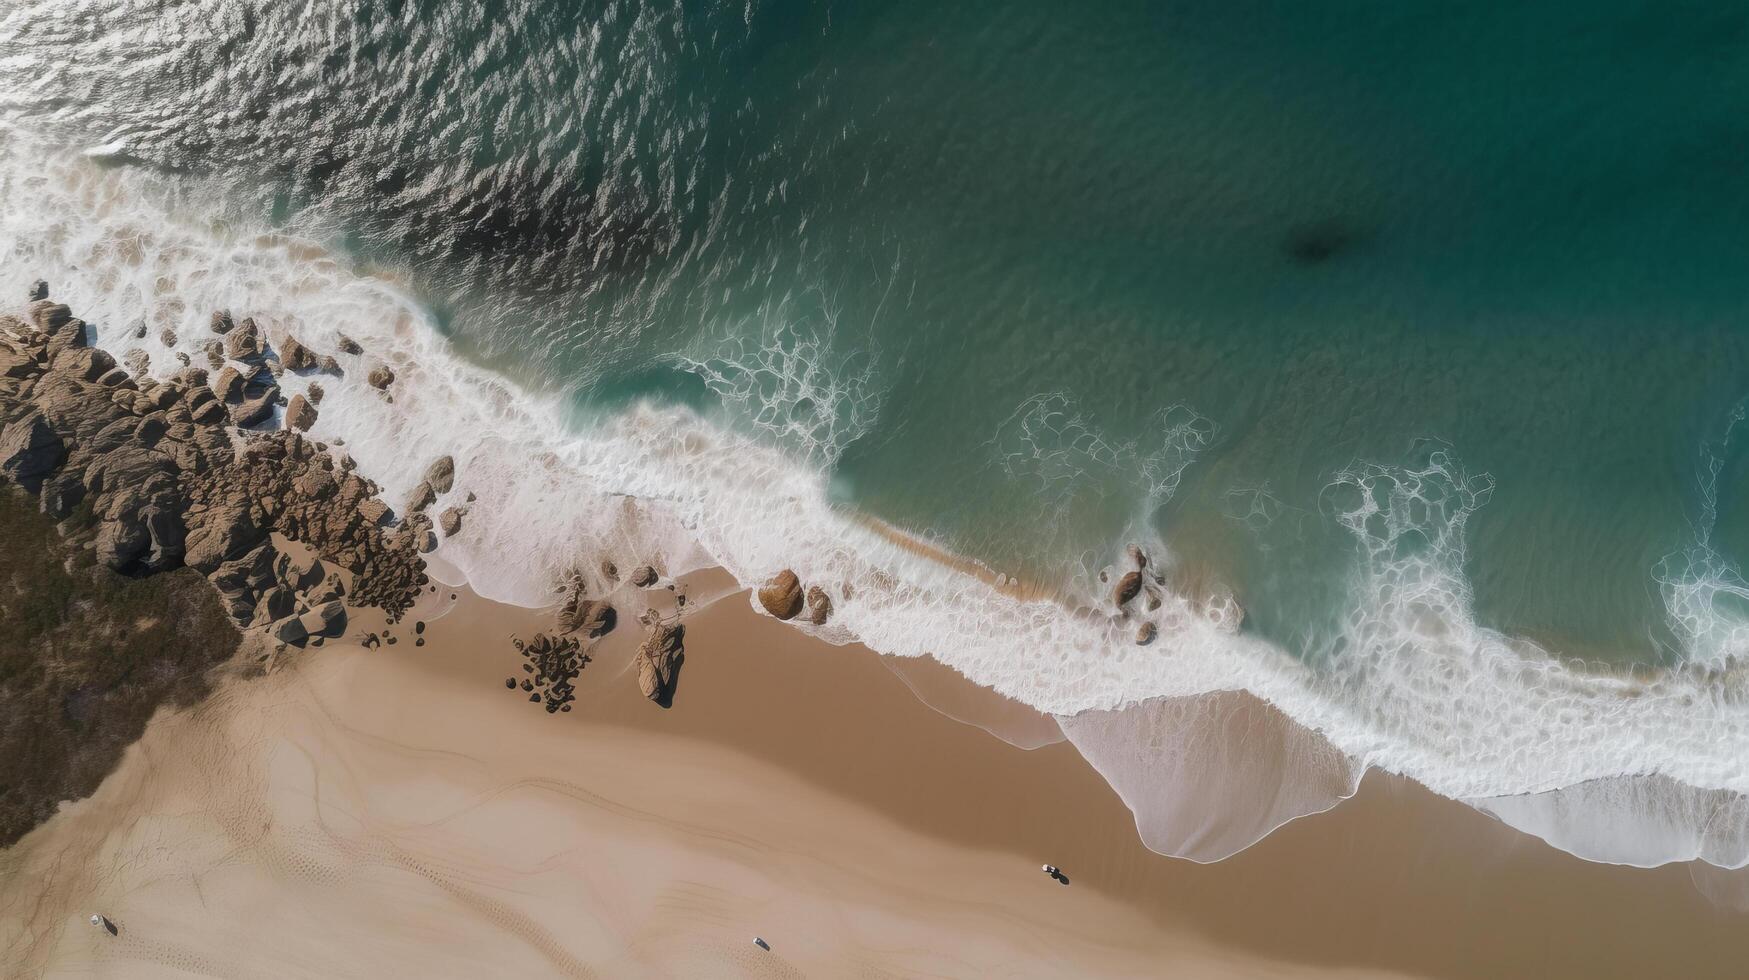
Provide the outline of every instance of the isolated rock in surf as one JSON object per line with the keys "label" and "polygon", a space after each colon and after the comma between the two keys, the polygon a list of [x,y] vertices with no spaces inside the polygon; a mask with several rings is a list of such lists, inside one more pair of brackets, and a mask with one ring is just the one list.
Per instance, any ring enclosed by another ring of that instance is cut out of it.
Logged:
{"label": "isolated rock in surf", "polygon": [[757,593],[760,604],[771,615],[785,622],[799,614],[803,606],[803,591],[799,578],[792,570],[784,569],[768,581]]}
{"label": "isolated rock in surf", "polygon": [[1120,578],[1114,590],[1113,601],[1120,609],[1126,606],[1140,594],[1143,582],[1141,571],[1130,571]]}

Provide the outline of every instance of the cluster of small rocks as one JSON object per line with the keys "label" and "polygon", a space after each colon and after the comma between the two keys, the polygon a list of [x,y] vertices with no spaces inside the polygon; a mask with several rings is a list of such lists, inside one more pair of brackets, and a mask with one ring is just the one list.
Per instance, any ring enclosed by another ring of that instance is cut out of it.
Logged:
{"label": "cluster of small rocks", "polygon": [[506,689],[526,692],[530,703],[544,703],[547,713],[568,712],[575,697],[574,680],[591,659],[576,637],[562,637],[541,633],[525,644],[521,640],[513,639],[513,644],[525,659],[521,669],[528,675],[519,682],[514,676],[505,678]]}
{"label": "cluster of small rocks", "polygon": [[757,599],[766,612],[778,619],[786,621],[796,618],[806,608],[808,621],[815,625],[824,625],[831,615],[832,607],[830,596],[818,585],[810,586],[804,591],[801,581],[793,570],[783,569],[765,583],[757,593]]}
{"label": "cluster of small rocks", "polygon": [[[0,315],[0,475],[38,495],[41,505],[102,564],[122,574],[149,574],[187,565],[209,577],[239,627],[260,628],[283,643],[336,634],[344,628],[343,586],[325,565],[291,562],[268,540],[272,531],[308,545],[323,559],[355,575],[346,603],[382,607],[394,621],[410,606],[426,579],[417,546],[431,525],[422,514],[395,524],[375,485],[351,472],[351,462],[295,431],[253,432],[238,428],[266,420],[279,396],[270,364],[279,363],[251,319],[234,324],[227,312],[213,315],[213,330],[226,338],[214,382],[203,368],[185,367],[166,382],[133,375],[106,352],[89,346],[87,325],[49,297],[47,284],[36,284],[24,317]],[[286,336],[277,347],[286,369],[339,371],[338,366]],[[222,356],[226,352],[253,370],[246,376]],[[130,351],[129,364],[144,370],[147,357]]]}

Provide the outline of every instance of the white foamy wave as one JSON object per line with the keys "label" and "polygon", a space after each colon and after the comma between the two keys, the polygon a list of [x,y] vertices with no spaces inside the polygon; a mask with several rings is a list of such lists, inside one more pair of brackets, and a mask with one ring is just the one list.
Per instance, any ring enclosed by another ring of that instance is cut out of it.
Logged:
{"label": "white foamy wave", "polygon": [[[463,532],[443,542],[437,556],[488,597],[543,606],[559,573],[612,556],[622,567],[654,558],[670,575],[718,564],[749,585],[785,566],[833,593],[836,615],[826,635],[902,656],[932,655],[979,683],[1053,714],[1135,810],[1149,846],[1204,861],[1226,856],[1287,820],[1340,800],[1366,765],[1402,773],[1584,855],[1646,863],[1697,857],[1728,867],[1745,863],[1742,807],[1701,805],[1748,791],[1749,720],[1742,674],[1733,669],[1680,668],[1647,680],[1592,674],[1476,623],[1464,570],[1464,524],[1493,487],[1439,450],[1406,465],[1358,464],[1338,476],[1326,496],[1326,512],[1353,534],[1359,556],[1349,620],[1315,670],[1253,636],[1224,629],[1197,600],[1168,595],[1158,611],[1122,618],[1019,596],[941,562],[830,505],[821,471],[755,436],[714,425],[689,410],[637,407],[584,432],[563,428],[569,405],[529,393],[455,356],[420,306],[390,278],[361,273],[296,235],[264,236],[217,215],[192,187],[33,148],[0,136],[0,292],[21,298],[26,281],[44,275],[116,354],[138,346],[161,376],[207,341],[210,311],[226,307],[328,354],[346,333],[367,353],[340,357],[345,378],[285,376],[288,395],[319,381],[326,390],[313,436],[345,447],[393,500],[407,494],[436,455],[456,458],[457,484],[435,507],[468,506]],[[873,385],[809,372],[805,343],[718,356],[702,373],[721,396],[788,407],[770,422],[797,437],[803,457],[835,454],[866,420]],[[1584,796],[1585,811],[1661,817],[1574,823],[1516,798],[1639,774],[1655,774],[1676,789]],[[1167,495],[1210,430],[1190,417],[1162,426],[1170,434],[1142,471],[1146,494]],[[1265,724],[1254,712],[1183,707],[1221,691],[1248,691],[1298,724],[1269,729],[1270,759],[1231,755],[1230,739]],[[1131,451],[1046,405],[1037,420],[1085,460],[1118,459]],[[1233,808],[1217,826],[1183,806],[1188,794],[1207,790]],[[396,371],[392,402],[362,380],[378,362]],[[1134,629],[1145,615],[1161,627],[1153,645],[1137,646]],[[1021,466],[1056,466],[1048,452]]]}

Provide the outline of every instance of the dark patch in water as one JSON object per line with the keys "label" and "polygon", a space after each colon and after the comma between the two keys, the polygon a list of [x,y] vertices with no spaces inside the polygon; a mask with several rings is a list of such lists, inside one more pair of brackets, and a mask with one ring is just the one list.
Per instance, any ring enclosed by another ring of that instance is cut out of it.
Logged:
{"label": "dark patch in water", "polygon": [[1325,263],[1361,245],[1371,237],[1369,232],[1337,219],[1326,219],[1291,227],[1282,240],[1281,250],[1294,264],[1310,266]]}

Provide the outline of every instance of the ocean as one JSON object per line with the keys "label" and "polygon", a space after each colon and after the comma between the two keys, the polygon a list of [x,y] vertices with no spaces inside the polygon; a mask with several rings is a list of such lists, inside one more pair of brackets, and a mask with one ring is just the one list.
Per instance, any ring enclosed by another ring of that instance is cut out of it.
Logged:
{"label": "ocean", "polygon": [[[938,660],[1051,714],[1132,805],[1150,847],[1202,860],[1224,857],[1290,817],[1334,804],[1369,767],[1401,773],[1598,861],[1749,863],[1749,581],[1749,472],[1741,423],[1749,385],[1749,11],[1723,4],[1529,3],[1498,9],[1414,3],[1369,10],[1269,3],[641,3],[15,0],[0,12],[0,289],[17,298],[40,276],[118,353],[137,345],[163,375],[202,343],[210,311],[226,307],[330,352],[344,333],[399,374],[389,402],[352,371],[329,388],[314,435],[343,445],[392,495],[408,493],[431,457],[454,454],[469,527],[435,554],[440,573],[494,598],[540,606],[567,569],[657,559],[670,572],[720,564],[751,586],[785,566],[834,593],[829,639]],[[1256,721],[1224,692],[1250,692],[1292,719],[1270,764],[1203,749]],[[1131,543],[1149,552],[1169,591],[1160,609],[1112,617],[1108,595]],[[1237,810],[1242,833],[1175,830],[1153,805],[1170,786]]]}

